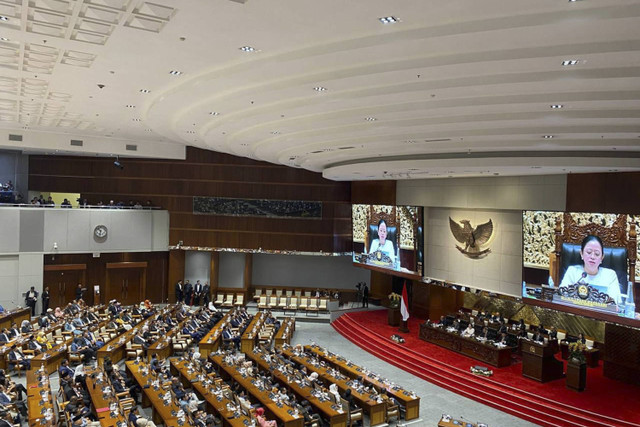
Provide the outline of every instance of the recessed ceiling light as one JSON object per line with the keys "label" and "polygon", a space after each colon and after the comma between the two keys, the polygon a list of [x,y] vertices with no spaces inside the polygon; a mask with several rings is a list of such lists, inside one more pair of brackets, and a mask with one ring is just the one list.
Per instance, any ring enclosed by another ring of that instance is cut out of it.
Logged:
{"label": "recessed ceiling light", "polygon": [[209,114],[213,116],[218,116],[220,113],[219,112],[211,111]]}
{"label": "recessed ceiling light", "polygon": [[271,134],[276,135],[281,133],[278,131],[272,131]]}
{"label": "recessed ceiling light", "polygon": [[581,1],[583,0],[567,0],[570,2],[574,2]]}
{"label": "recessed ceiling light", "polygon": [[243,46],[238,49],[244,52],[255,52],[255,48],[250,46]]}
{"label": "recessed ceiling light", "polygon": [[3,21],[7,21],[10,19],[6,16],[0,15],[0,20]]}
{"label": "recessed ceiling light", "polygon": [[169,74],[178,76],[179,75],[183,74],[183,72],[181,72],[183,71],[173,70],[169,72]]}
{"label": "recessed ceiling light", "polygon": [[10,40],[6,37],[0,37],[0,41],[8,41]]}
{"label": "recessed ceiling light", "polygon": [[368,121],[376,121],[377,119],[373,117],[366,117],[365,120]]}
{"label": "recessed ceiling light", "polygon": [[140,89],[140,92],[143,93],[150,93],[150,90],[146,89]]}
{"label": "recessed ceiling light", "polygon": [[542,137],[545,139],[551,139],[555,136],[551,135],[543,135]]}
{"label": "recessed ceiling light", "polygon": [[392,16],[386,16],[388,17],[383,17],[379,18],[379,21],[383,24],[391,24],[395,23],[399,21],[396,17]]}
{"label": "recessed ceiling light", "polygon": [[135,105],[126,105],[126,108],[135,108]]}
{"label": "recessed ceiling light", "polygon": [[142,120],[139,118],[133,118],[132,120],[136,122],[138,122]]}
{"label": "recessed ceiling light", "polygon": [[563,66],[573,66],[578,64],[579,62],[579,60],[571,59],[573,60],[563,60],[562,63]]}
{"label": "recessed ceiling light", "polygon": [[554,104],[550,106],[552,109],[560,109],[564,107],[562,104]]}
{"label": "recessed ceiling light", "polygon": [[145,131],[150,132],[153,130],[149,128],[147,129],[145,129]]}
{"label": "recessed ceiling light", "polygon": [[328,89],[325,87],[314,87],[314,90],[320,92],[326,91]]}
{"label": "recessed ceiling light", "polygon": [[187,131],[187,133],[191,134],[195,134],[196,132],[192,130],[188,130],[190,131]]}

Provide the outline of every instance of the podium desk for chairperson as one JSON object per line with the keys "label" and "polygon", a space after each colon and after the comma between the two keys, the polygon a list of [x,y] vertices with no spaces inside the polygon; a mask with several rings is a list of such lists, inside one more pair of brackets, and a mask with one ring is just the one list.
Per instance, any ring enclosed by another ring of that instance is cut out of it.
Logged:
{"label": "podium desk for chairperson", "polygon": [[[91,376],[100,372],[98,371],[90,371],[85,374],[87,389],[89,394],[97,415],[99,421],[102,427],[115,427],[119,426],[126,427],[127,421],[118,406],[118,410],[112,413],[109,406],[114,403],[117,405],[118,401],[111,386],[106,379],[106,374],[101,382]],[[107,395],[102,389],[106,387],[110,390]]]}
{"label": "podium desk for chairperson", "polygon": [[[26,375],[27,387],[27,405],[29,417],[28,421],[29,427],[44,426],[49,427],[56,426],[56,416],[48,374],[37,370],[33,369],[27,371]],[[51,416],[49,420],[46,419],[46,413],[50,410]]]}
{"label": "podium desk for chairperson", "polygon": [[[155,424],[175,425],[177,422],[177,415],[180,410],[179,406],[172,400],[167,404],[163,397],[169,391],[162,388],[154,388],[151,384],[156,378],[150,373],[144,374],[139,370],[143,366],[149,366],[144,363],[137,363],[134,361],[126,361],[125,364],[127,369],[135,379],[142,389],[143,394],[142,407],[147,407],[152,406],[152,418]],[[182,426],[193,426],[187,418]]]}
{"label": "podium desk for chairperson", "polygon": [[548,344],[523,339],[521,343],[522,355],[522,375],[540,382],[546,382],[564,377],[563,371],[564,367],[563,363],[554,357],[553,347]]}
{"label": "podium desk for chairperson", "polygon": [[437,425],[439,427],[478,427],[485,424],[478,424],[466,421],[454,419],[453,418],[446,420],[443,418],[441,418]]}
{"label": "podium desk for chairperson", "polygon": [[304,350],[312,352],[351,379],[355,379],[362,375],[363,381],[379,390],[383,388],[387,389],[387,393],[395,399],[401,405],[405,407],[405,420],[408,421],[419,417],[420,398],[400,387],[390,387],[376,378],[368,375],[364,372],[362,368],[334,354],[328,352],[316,345],[306,346]]}
{"label": "podium desk for chairperson", "polygon": [[209,355],[209,353],[215,352],[219,349],[221,340],[221,336],[224,325],[229,321],[231,315],[234,311],[234,309],[230,309],[223,317],[200,341],[198,345],[199,351],[204,359]]}
{"label": "podium desk for chairperson", "polygon": [[197,378],[201,373],[189,368],[189,361],[185,360],[179,360],[174,358],[170,360],[171,372],[178,375],[182,381],[188,383],[188,387],[185,384],[185,388],[193,387],[194,391],[203,399],[206,401],[206,412],[214,412],[224,419],[223,425],[233,427],[245,427],[251,423],[251,418],[243,414],[238,416],[226,406],[236,404],[222,393],[215,394],[208,386],[202,384]]}
{"label": "podium desk for chairperson", "polygon": [[370,418],[370,425],[373,426],[384,423],[386,416],[386,404],[372,397],[367,393],[361,393],[354,388],[350,387],[348,378],[337,378],[327,371],[330,369],[326,366],[320,366],[313,364],[311,359],[307,356],[296,356],[290,348],[282,349],[282,354],[289,359],[306,368],[308,372],[316,372],[321,378],[327,382],[336,384],[341,392],[344,392],[347,388],[351,388],[353,397],[356,402]]}
{"label": "podium desk for chairperson", "polygon": [[10,311],[6,311],[0,315],[0,329],[5,328],[10,328],[11,324],[14,322],[20,327],[21,322],[24,320],[30,320],[31,308],[28,307],[24,308],[19,307]]}
{"label": "podium desk for chairperson", "polygon": [[328,400],[322,401],[311,394],[313,390],[311,384],[305,386],[295,381],[290,381],[285,373],[273,368],[264,358],[264,353],[258,349],[255,351],[246,355],[258,365],[263,371],[270,372],[281,384],[290,389],[296,394],[299,400],[307,400],[314,408],[316,412],[320,413],[322,418],[329,421],[330,427],[347,427],[348,418],[348,414],[344,412],[341,405]]}
{"label": "podium desk for chairperson", "polygon": [[503,367],[511,365],[511,354],[517,348],[508,346],[500,348],[490,344],[479,341],[474,338],[466,338],[456,333],[451,332],[424,324],[420,324],[419,338],[423,340],[440,346],[472,358],[479,360],[496,367]]}
{"label": "podium desk for chairperson", "polygon": [[304,427],[304,418],[301,414],[296,415],[291,407],[287,405],[278,406],[269,396],[270,391],[262,389],[255,385],[255,378],[247,376],[242,376],[235,366],[228,365],[220,354],[210,354],[209,358],[219,369],[220,374],[223,379],[228,379],[232,378],[236,382],[265,407],[265,411],[268,413],[269,417],[277,420],[279,426],[290,427]]}
{"label": "podium desk for chairperson", "polygon": [[[600,350],[596,348],[588,348],[582,351],[585,356],[586,362],[588,367],[598,367],[600,358]],[[560,345],[561,356],[563,360],[567,360],[569,353],[569,343],[565,342],[561,342]]]}

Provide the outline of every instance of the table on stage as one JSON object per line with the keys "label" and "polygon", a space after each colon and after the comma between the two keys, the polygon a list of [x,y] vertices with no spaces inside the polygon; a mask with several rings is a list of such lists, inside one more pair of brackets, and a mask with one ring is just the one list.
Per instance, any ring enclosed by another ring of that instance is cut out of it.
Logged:
{"label": "table on stage", "polygon": [[[596,348],[587,348],[582,352],[585,356],[588,367],[598,367],[600,358],[600,350]],[[561,342],[560,347],[561,355],[563,360],[567,360],[569,352],[568,347],[569,349],[569,343],[565,342]]]}
{"label": "table on stage", "polygon": [[564,377],[563,368],[563,363],[554,357],[553,347],[548,344],[523,339],[521,343],[522,355],[522,375],[540,382],[546,382]]}
{"label": "table on stage", "polygon": [[221,393],[216,394],[212,392],[211,388],[204,385],[197,378],[199,373],[189,368],[189,362],[186,360],[180,360],[175,358],[170,360],[171,366],[171,370],[173,374],[178,374],[183,383],[187,383],[184,388],[192,387],[200,397],[206,401],[206,408],[207,412],[214,412],[224,419],[224,425],[232,427],[246,427],[245,421],[251,423],[251,418],[243,414],[237,417],[234,411],[229,410],[228,404],[234,405],[236,404]]}
{"label": "table on stage", "polygon": [[[155,424],[163,424],[168,425],[173,422],[177,424],[177,415],[180,408],[174,403],[173,399],[167,404],[163,398],[163,396],[170,391],[162,388],[154,388],[151,384],[156,378],[150,373],[144,374],[139,370],[143,366],[149,366],[142,363],[137,363],[134,361],[126,361],[125,364],[128,370],[135,379],[142,389],[143,393],[142,406],[147,407],[152,406],[152,417]],[[192,424],[187,419],[182,426],[191,426]]]}
{"label": "table on stage", "polygon": [[264,407],[270,418],[276,419],[279,425],[286,427],[304,427],[304,417],[301,415],[296,415],[291,407],[287,405],[278,406],[269,396],[271,390],[264,390],[254,385],[255,378],[241,375],[235,366],[229,365],[223,360],[223,355],[217,354],[210,354],[209,359],[218,367],[222,378],[227,379],[231,378],[235,381],[259,402]]}
{"label": "table on stage", "polygon": [[385,388],[388,394],[406,408],[405,420],[408,421],[419,417],[420,398],[398,386],[392,387],[364,373],[362,368],[350,362],[343,358],[329,352],[316,345],[306,346],[304,350],[312,352],[322,359],[329,363],[335,368],[345,375],[353,379],[362,376],[365,383],[372,385],[378,390]]}
{"label": "table on stage", "polygon": [[423,340],[432,343],[472,358],[479,360],[496,367],[503,367],[511,365],[511,356],[516,347],[505,347],[499,348],[494,345],[479,341],[474,338],[466,338],[456,333],[447,331],[443,329],[421,323],[419,337]]}
{"label": "table on stage", "polygon": [[299,401],[306,400],[311,404],[316,412],[324,419],[329,421],[329,427],[346,427],[348,416],[342,409],[341,404],[337,404],[329,400],[321,400],[312,395],[313,388],[310,386],[305,386],[294,380],[290,380],[285,373],[271,367],[269,363],[264,358],[264,353],[257,348],[256,351],[246,355],[257,364],[263,371],[270,372],[281,384],[290,389],[296,394]]}
{"label": "table on stage", "polygon": [[472,423],[467,421],[459,420],[451,418],[449,419],[441,418],[437,425],[439,427],[478,427],[479,425],[480,424]]}
{"label": "table on stage", "polygon": [[328,366],[320,366],[312,363],[312,359],[307,356],[296,356],[293,352],[291,348],[283,348],[282,353],[289,359],[306,368],[308,372],[316,372],[324,380],[329,384],[333,383],[337,385],[342,394],[349,387],[352,391],[352,395],[355,401],[369,416],[371,427],[385,422],[386,414],[386,406],[384,402],[378,402],[376,398],[371,398],[370,394],[366,393],[361,393],[346,383],[350,382],[348,377],[341,378],[337,378],[329,372]]}

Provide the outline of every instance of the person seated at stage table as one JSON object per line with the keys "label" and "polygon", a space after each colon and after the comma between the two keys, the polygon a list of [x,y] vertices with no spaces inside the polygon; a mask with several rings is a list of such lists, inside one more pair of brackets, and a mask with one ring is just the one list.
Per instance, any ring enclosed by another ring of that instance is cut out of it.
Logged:
{"label": "person seated at stage table", "polygon": [[496,344],[504,345],[505,346],[509,345],[507,333],[501,333],[499,336],[499,337],[496,342]]}
{"label": "person seated at stage table", "polygon": [[489,332],[488,327],[484,326],[482,329],[481,333],[477,335],[477,338],[485,340],[489,338]]}
{"label": "person seated at stage table", "polygon": [[579,333],[576,341],[582,344],[585,344],[586,346],[586,340],[583,333]]}
{"label": "person seated at stage table", "polygon": [[496,312],[492,317],[492,321],[501,323],[505,323],[505,319],[502,316],[500,312]]}
{"label": "person seated at stage table", "polygon": [[474,336],[475,334],[475,329],[472,323],[469,323],[469,324],[466,329],[462,332],[462,336],[465,337],[470,338]]}
{"label": "person seated at stage table", "polygon": [[543,335],[547,335],[548,333],[548,331],[544,328],[543,324],[540,324],[537,329],[539,333]]}
{"label": "person seated at stage table", "polygon": [[557,330],[555,326],[551,326],[550,331],[549,329],[548,335],[550,340],[557,339]]}
{"label": "person seated at stage table", "polygon": [[508,331],[508,328],[505,322],[500,322],[500,326],[498,327],[497,334],[499,335],[503,333],[505,333],[505,335]]}
{"label": "person seated at stage table", "polygon": [[445,315],[441,316],[439,320],[435,325],[438,326],[445,327],[447,323]]}
{"label": "person seated at stage table", "polygon": [[459,333],[461,328],[460,321],[457,319],[456,318],[448,329],[452,329],[456,332]]}
{"label": "person seated at stage table", "polygon": [[532,338],[531,338],[533,341],[543,343],[544,341],[544,337],[540,331],[538,330],[534,332]]}
{"label": "person seated at stage table", "polygon": [[519,338],[523,338],[528,339],[528,334],[526,330],[524,329],[520,329],[517,336]]}
{"label": "person seated at stage table", "polygon": [[560,283],[560,288],[565,287],[565,288],[578,283],[584,283],[593,286],[613,299],[616,305],[620,305],[622,301],[621,298],[620,286],[617,274],[614,270],[600,266],[604,259],[604,246],[602,241],[598,236],[592,235],[588,235],[582,240],[580,253],[583,263],[580,265],[573,265],[568,267]]}
{"label": "person seated at stage table", "polygon": [[526,331],[527,328],[525,322],[523,321],[525,320],[521,318],[519,322],[518,327],[521,331]]}

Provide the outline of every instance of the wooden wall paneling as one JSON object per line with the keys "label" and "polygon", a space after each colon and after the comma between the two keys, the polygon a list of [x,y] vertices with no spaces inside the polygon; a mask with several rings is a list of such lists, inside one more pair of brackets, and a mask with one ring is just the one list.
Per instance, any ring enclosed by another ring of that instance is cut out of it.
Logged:
{"label": "wooden wall paneling", "polygon": [[370,294],[370,298],[379,298],[384,305],[388,305],[388,295],[392,292],[392,288],[393,276],[389,274],[382,273],[377,271],[371,271],[371,283],[369,284]]}
{"label": "wooden wall paneling", "polygon": [[428,314],[430,320],[438,320],[441,316],[456,312],[461,307],[459,299],[459,292],[454,289],[435,285],[429,285],[429,310]]}
{"label": "wooden wall paneling", "polygon": [[430,287],[428,284],[416,281],[413,281],[413,296],[411,308],[411,312],[412,316],[418,317],[424,319],[429,319],[429,303]]}
{"label": "wooden wall paneling", "polygon": [[640,213],[640,173],[634,172],[626,173],[603,173],[581,174],[568,174],[567,179],[566,210],[574,212],[628,213],[633,214]]}
{"label": "wooden wall paneling", "polygon": [[211,300],[214,300],[219,286],[219,276],[220,256],[220,252],[212,252],[211,256],[210,273],[210,284]]}
{"label": "wooden wall paneling", "polygon": [[396,181],[388,180],[383,180],[379,181],[353,181],[351,184],[351,203],[356,204],[369,204],[392,205],[396,205]]}
{"label": "wooden wall paneling", "polygon": [[614,380],[640,385],[640,330],[610,323],[605,323],[605,334],[606,352],[604,356],[603,369],[603,375]]}
{"label": "wooden wall paneling", "polygon": [[175,285],[179,280],[183,280],[185,275],[185,251],[181,250],[170,250],[169,253],[169,262],[168,285],[168,301],[172,302],[176,302],[175,295]]}

